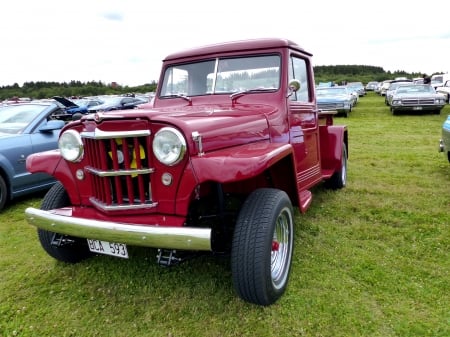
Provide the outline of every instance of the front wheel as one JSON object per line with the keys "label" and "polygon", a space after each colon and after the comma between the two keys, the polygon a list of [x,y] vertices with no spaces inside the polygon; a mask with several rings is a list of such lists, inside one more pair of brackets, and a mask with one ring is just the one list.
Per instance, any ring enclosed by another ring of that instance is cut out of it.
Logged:
{"label": "front wheel", "polygon": [[[38,229],[38,236],[41,244],[44,249],[49,255],[57,260],[68,263],[77,263],[87,258],[92,255],[88,248],[86,240],[56,233],[41,229]],[[63,186],[60,182],[56,182],[49,191],[45,195],[41,205],[41,209],[48,210],[64,207],[70,205],[70,200]]]}
{"label": "front wheel", "polygon": [[9,198],[8,192],[8,188],[4,179],[0,174],[0,211],[4,208]]}
{"label": "front wheel", "polygon": [[288,196],[284,191],[268,188],[263,188],[254,191],[246,200],[238,216],[232,242],[231,265],[234,288],[240,297],[247,302],[265,306],[272,304],[282,296],[286,289],[290,272],[293,249],[293,210],[291,202]]}

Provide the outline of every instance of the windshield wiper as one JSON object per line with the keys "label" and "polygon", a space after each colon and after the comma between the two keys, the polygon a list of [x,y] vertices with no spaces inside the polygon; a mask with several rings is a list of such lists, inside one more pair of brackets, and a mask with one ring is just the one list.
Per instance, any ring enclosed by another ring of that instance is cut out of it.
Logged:
{"label": "windshield wiper", "polygon": [[260,92],[271,91],[275,90],[275,88],[252,88],[254,89],[250,89],[239,91],[236,92],[231,94],[230,97],[233,101],[234,100],[240,97],[250,93]]}
{"label": "windshield wiper", "polygon": [[165,95],[161,97],[174,98],[181,98],[189,102],[190,103],[192,102],[191,98],[183,94],[173,94],[169,95]]}

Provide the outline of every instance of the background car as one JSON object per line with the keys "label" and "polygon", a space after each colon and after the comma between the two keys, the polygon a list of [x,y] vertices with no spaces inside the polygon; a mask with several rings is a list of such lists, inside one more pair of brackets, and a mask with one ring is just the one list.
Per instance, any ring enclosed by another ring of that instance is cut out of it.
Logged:
{"label": "background car", "polygon": [[104,103],[105,102],[101,100],[96,98],[82,98],[70,99],[63,97],[55,96],[52,98],[62,105],[67,113],[72,115],[76,113],[80,113],[84,114],[88,113],[88,109]]}
{"label": "background car", "polygon": [[377,81],[371,81],[366,84],[365,89],[367,91],[375,91],[378,86],[379,82]]}
{"label": "background car", "polygon": [[448,115],[446,120],[444,122],[442,128],[442,138],[440,139],[439,150],[440,152],[444,152],[446,155],[449,162],[450,164],[450,115]]}
{"label": "background car", "polygon": [[350,113],[355,103],[355,95],[354,97],[347,87],[343,86],[335,86],[331,87],[316,87],[316,96],[318,108],[320,110],[334,110],[348,118],[348,113]]}
{"label": "background car", "polygon": [[50,188],[55,182],[53,178],[47,174],[41,173],[31,174],[26,169],[26,160],[27,156],[33,153],[49,150],[56,149],[59,134],[65,122],[57,119],[57,116],[66,113],[55,103],[21,103],[0,107],[0,210],[2,210],[8,201],[20,196],[32,193]]}
{"label": "background car", "polygon": [[440,112],[445,105],[445,98],[442,94],[436,93],[435,89],[429,84],[403,84],[394,91],[391,101],[390,99],[390,108],[393,115],[400,111],[405,111],[420,112],[429,111],[439,115]]}
{"label": "background car", "polygon": [[122,110],[123,109],[133,109],[141,104],[147,103],[149,101],[140,97],[126,96],[103,96],[101,99],[105,102],[102,104],[93,106],[88,108],[89,113],[100,111]]}
{"label": "background car", "polygon": [[395,91],[400,85],[407,84],[413,84],[413,81],[411,80],[405,79],[407,80],[395,80],[391,82],[390,83],[385,92],[385,104],[389,106],[390,104],[390,102]]}
{"label": "background car", "polygon": [[438,87],[435,89],[437,93],[439,93],[443,94],[446,98],[446,102],[449,103],[450,103],[450,80],[447,80],[444,84],[443,86]]}
{"label": "background car", "polygon": [[366,95],[366,93],[364,85],[363,86],[362,82],[349,82],[348,84],[347,82],[347,87],[348,87],[358,92],[359,96],[361,97]]}

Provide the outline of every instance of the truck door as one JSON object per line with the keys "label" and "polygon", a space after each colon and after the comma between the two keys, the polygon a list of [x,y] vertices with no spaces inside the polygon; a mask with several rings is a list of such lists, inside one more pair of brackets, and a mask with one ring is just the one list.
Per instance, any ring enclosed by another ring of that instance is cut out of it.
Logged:
{"label": "truck door", "polygon": [[319,180],[321,180],[321,175],[318,124],[318,113],[313,93],[314,80],[312,75],[308,69],[312,69],[308,59],[301,58],[300,56],[291,55],[289,67],[289,81],[296,79],[300,81],[301,85],[299,90],[291,95],[288,99],[288,104],[290,131],[290,140],[294,147],[295,157],[297,172],[297,183],[300,189],[305,189],[313,185]]}

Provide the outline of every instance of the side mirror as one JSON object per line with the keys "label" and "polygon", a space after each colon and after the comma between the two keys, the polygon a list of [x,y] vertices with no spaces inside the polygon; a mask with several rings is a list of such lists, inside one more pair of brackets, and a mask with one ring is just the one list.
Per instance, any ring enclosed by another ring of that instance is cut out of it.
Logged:
{"label": "side mirror", "polygon": [[295,79],[294,79],[289,82],[289,89],[291,92],[295,92],[299,90],[301,86],[301,84],[299,80]]}
{"label": "side mirror", "polygon": [[287,94],[287,98],[293,95],[293,93],[297,92],[299,90],[301,86],[301,82],[299,80],[295,79],[294,79],[289,82],[289,93]]}
{"label": "side mirror", "polygon": [[62,129],[62,128],[65,124],[65,122],[61,120],[50,120],[43,126],[38,130],[41,132],[50,132],[54,130]]}

